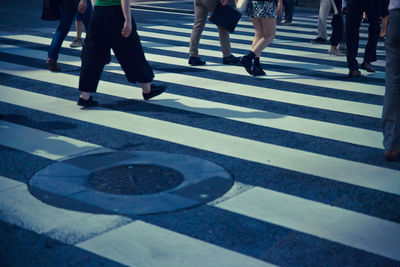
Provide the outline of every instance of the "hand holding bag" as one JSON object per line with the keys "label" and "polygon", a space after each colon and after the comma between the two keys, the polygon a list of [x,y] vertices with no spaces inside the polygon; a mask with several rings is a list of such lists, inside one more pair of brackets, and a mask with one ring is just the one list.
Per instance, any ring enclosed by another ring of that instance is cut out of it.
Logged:
{"label": "hand holding bag", "polygon": [[235,28],[239,21],[241,17],[241,15],[237,10],[233,8],[228,5],[222,5],[218,0],[217,4],[215,8],[209,18],[210,21],[219,26],[221,26],[228,30],[231,33],[233,33]]}

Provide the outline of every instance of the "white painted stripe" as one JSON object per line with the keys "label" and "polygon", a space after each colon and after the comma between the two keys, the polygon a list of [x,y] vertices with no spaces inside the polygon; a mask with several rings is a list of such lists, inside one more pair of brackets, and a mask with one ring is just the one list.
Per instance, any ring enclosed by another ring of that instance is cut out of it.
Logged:
{"label": "white painted stripe", "polygon": [[[204,89],[246,96],[285,103],[341,112],[358,115],[376,118],[381,118],[382,107],[378,105],[369,104],[331,98],[303,94],[247,85],[231,82],[220,81],[212,79],[203,78],[195,76],[172,73],[157,73],[157,80],[167,82],[193,87],[197,86]],[[172,64],[186,66],[186,60],[154,54],[146,54],[147,59],[159,62],[168,62]],[[47,53],[41,51],[22,48],[20,49],[10,49],[9,53],[17,55],[24,55],[36,58],[40,58]],[[73,57],[64,55],[58,62],[78,66],[80,66],[79,57]],[[209,64],[205,69],[218,71],[234,69],[238,70],[239,67],[233,66],[222,66],[219,64]],[[105,69],[111,72],[118,73],[122,71],[113,69],[116,64],[111,64]],[[326,83],[326,80],[321,80],[320,83]],[[5,50],[6,45],[0,46]],[[244,72],[244,70],[240,68],[240,71]],[[7,70],[2,70],[6,73]]]}
{"label": "white painted stripe", "polygon": [[[382,133],[380,132],[363,129],[347,126],[290,116],[286,116],[279,114],[215,102],[166,93],[164,93],[151,103],[158,105],[165,106],[209,115],[221,117],[232,120],[289,131],[345,142],[377,148],[383,148],[382,141]],[[57,84],[74,88],[78,83],[78,76],[61,73],[51,74],[46,70],[36,69],[29,67],[21,66],[8,63],[4,63],[3,68],[0,66],[0,72],[7,73],[16,76]],[[98,85],[98,92],[119,97],[140,99],[142,98],[140,90],[133,90],[132,86],[124,85],[103,81]]]}
{"label": "white painted stripe", "polygon": [[16,124],[0,120],[0,145],[13,148],[19,150],[35,155],[53,160],[58,160],[78,154],[95,150],[97,151],[101,147],[97,145],[74,139],[26,127]]}
{"label": "white painted stripe", "polygon": [[165,229],[141,221],[137,221],[79,244],[76,246],[91,252],[129,266],[134,266],[149,267],[158,266],[179,267],[183,266],[200,267],[208,266],[229,267],[272,266],[271,264],[211,244]]}
{"label": "white painted stripe", "polygon": [[10,223],[31,231],[41,234],[45,234],[50,237],[65,243],[72,244],[77,243],[125,224],[132,222],[130,218],[114,215],[97,215],[61,209],[45,204],[30,194],[26,184],[4,177],[0,176],[0,220]]}
{"label": "white painted stripe", "polygon": [[350,211],[297,197],[284,194],[266,189],[255,187],[235,197],[216,205],[216,206],[226,210],[264,221],[282,226],[295,230],[350,246],[397,260],[400,260],[400,224],[387,221],[374,217]]}
{"label": "white painted stripe", "polygon": [[[278,48],[269,46],[263,51],[262,57],[268,57],[268,53],[273,53],[292,56],[301,57],[305,60],[308,58],[315,59],[328,60],[346,63],[346,57],[334,57],[329,55],[326,49],[325,53],[298,50],[295,48],[299,47],[316,46],[310,43],[302,43],[297,45],[293,45],[293,49]],[[147,31],[138,31],[138,34],[142,37],[156,38],[160,39],[165,40],[171,39],[171,34],[158,33]],[[249,44],[231,42],[231,47],[235,49],[241,49],[247,51],[251,50],[251,43],[252,37],[248,37]],[[203,37],[200,42],[203,45],[209,45],[214,46],[219,48],[220,44],[218,40],[210,40]],[[180,36],[174,35],[173,40],[176,41],[188,43],[190,39],[190,36]],[[379,61],[374,63],[374,65],[379,66],[384,66],[384,60]],[[285,44],[289,45],[294,42],[285,41]],[[362,61],[361,57],[358,59]]]}
{"label": "white painted stripe", "polygon": [[98,108],[82,111],[77,107],[75,102],[4,86],[0,86],[1,91],[0,101],[53,114],[100,125],[107,127],[154,138],[216,153],[255,162],[339,181],[395,194],[400,194],[400,171],[346,160],[284,147],[241,138],[178,124],[108,109]]}
{"label": "white painted stripe", "polygon": [[[303,43],[295,41],[291,41],[276,39],[274,39],[273,43],[281,43],[295,47],[292,49],[278,48],[270,46],[264,50],[268,52],[288,55],[288,49],[292,54],[294,49],[296,51],[295,56],[301,56],[305,55],[306,58],[316,58],[347,63],[345,56],[340,57],[328,55],[328,50],[331,45],[321,45],[325,48],[320,52],[312,52],[297,50],[297,48],[315,48],[316,44],[307,43]],[[202,33],[202,38],[200,42],[202,44],[212,45],[217,48],[218,56],[221,56],[219,41],[206,39],[209,37],[217,37],[219,36],[218,32],[213,31],[212,26],[207,26],[206,29]],[[246,46],[248,51],[251,46],[252,37],[238,34],[230,34],[231,40],[231,45],[233,46],[237,45],[242,47]],[[311,65],[319,66],[316,70],[340,74],[347,74],[348,71],[347,67],[334,67],[322,64],[307,63]],[[190,35],[192,30],[188,28],[179,28],[167,26],[150,26],[145,29],[153,29],[176,33],[184,33]],[[374,78],[384,79],[384,72],[377,71],[373,75]],[[278,63],[285,60],[268,57],[268,61]],[[308,62],[301,62],[301,64],[297,61],[288,61],[297,63],[297,65],[291,65],[299,68],[304,68],[303,64]],[[240,44],[235,42],[234,40],[248,41],[248,44]],[[188,49],[185,45],[181,47],[185,50],[180,52],[187,53]],[[201,55],[204,55],[204,48],[200,49]],[[316,54],[320,55],[317,57],[312,57]],[[151,33],[147,31],[147,36]],[[263,56],[267,56],[265,52]],[[141,33],[142,36],[145,36]]]}

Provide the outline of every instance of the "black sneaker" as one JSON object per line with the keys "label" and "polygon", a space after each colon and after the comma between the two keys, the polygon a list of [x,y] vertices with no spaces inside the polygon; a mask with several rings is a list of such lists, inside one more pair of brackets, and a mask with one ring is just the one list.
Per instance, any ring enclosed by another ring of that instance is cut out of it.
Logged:
{"label": "black sneaker", "polygon": [[240,62],[247,72],[251,75],[253,75],[252,70],[252,61],[249,56],[246,55],[246,56],[241,57]]}
{"label": "black sneaker", "polygon": [[151,91],[148,93],[142,93],[144,99],[147,100],[148,100],[163,93],[166,89],[166,85],[156,85],[152,84],[151,87]]}
{"label": "black sneaker", "polygon": [[78,103],[77,101],[77,105],[85,107],[94,107],[99,105],[99,103],[97,101],[93,100],[92,96],[90,96],[88,100],[82,99],[84,98],[79,98]]}
{"label": "black sneaker", "polygon": [[315,38],[315,39],[311,41],[311,43],[316,44],[326,44],[330,42],[326,41],[328,40],[321,37],[319,37]]}
{"label": "black sneaker", "polygon": [[206,62],[202,60],[198,57],[192,57],[192,55],[189,59],[188,64],[193,65],[191,66],[196,66],[205,65],[206,63]]}
{"label": "black sneaker", "polygon": [[231,55],[227,57],[224,57],[222,60],[223,65],[224,64],[231,65],[235,65],[239,63],[239,59],[236,57],[232,55]]}

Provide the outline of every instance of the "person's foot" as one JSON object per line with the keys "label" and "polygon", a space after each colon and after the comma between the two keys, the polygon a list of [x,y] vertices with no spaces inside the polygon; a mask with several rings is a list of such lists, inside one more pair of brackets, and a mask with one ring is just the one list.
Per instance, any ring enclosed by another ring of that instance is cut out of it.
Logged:
{"label": "person's foot", "polygon": [[281,25],[285,26],[289,26],[293,23],[289,21],[284,21]]}
{"label": "person's foot", "polygon": [[385,36],[387,35],[380,35],[379,37],[379,41],[380,41],[384,42],[385,40]]}
{"label": "person's foot", "polygon": [[328,52],[329,52],[330,55],[340,56],[344,56],[339,50],[337,47],[333,46],[331,46]]}
{"label": "person's foot", "polygon": [[347,45],[345,44],[340,44],[339,43],[338,48],[340,51],[345,53],[347,50]]}
{"label": "person's foot", "polygon": [[55,60],[51,58],[48,58],[46,62],[46,66],[50,71],[55,72],[60,72],[61,70],[57,64],[56,60]]}
{"label": "person's foot", "polygon": [[242,56],[240,60],[240,62],[247,72],[251,75],[253,75],[252,70],[252,60],[247,54],[246,56]]}
{"label": "person's foot", "polygon": [[320,37],[318,37],[314,39],[311,41],[311,43],[316,44],[326,44],[328,43],[327,39]]}
{"label": "person's foot", "polygon": [[361,64],[360,68],[366,70],[367,72],[371,72],[371,73],[375,72],[375,70],[369,62],[365,62],[365,61]]}
{"label": "person's foot", "polygon": [[94,107],[99,105],[99,103],[97,101],[93,100],[92,96],[91,96],[86,100],[80,97],[77,103],[77,105],[84,107]]}
{"label": "person's foot", "polygon": [[259,76],[263,76],[267,74],[262,70],[261,65],[256,65],[256,64],[253,66],[252,73],[254,77]]}
{"label": "person's foot", "polygon": [[72,43],[71,41],[70,47],[74,48],[79,47],[80,47],[84,44],[83,43],[81,38],[76,38]]}
{"label": "person's foot", "polygon": [[189,59],[188,64],[192,66],[196,66],[205,65],[206,63],[206,62],[202,60],[198,57],[194,57],[192,55]]}
{"label": "person's foot", "polygon": [[350,78],[360,77],[361,76],[361,72],[358,70],[350,70],[348,76]]}
{"label": "person's foot", "polygon": [[231,65],[235,65],[239,63],[240,60],[236,57],[232,55],[231,55],[227,57],[224,57],[222,60],[223,65],[224,64]]}
{"label": "person's foot", "polygon": [[386,150],[384,153],[385,160],[388,161],[394,161],[399,158],[400,158],[400,150]]}
{"label": "person's foot", "polygon": [[151,84],[151,89],[149,93],[142,93],[144,99],[147,100],[148,100],[163,93],[166,89],[166,85],[157,85]]}

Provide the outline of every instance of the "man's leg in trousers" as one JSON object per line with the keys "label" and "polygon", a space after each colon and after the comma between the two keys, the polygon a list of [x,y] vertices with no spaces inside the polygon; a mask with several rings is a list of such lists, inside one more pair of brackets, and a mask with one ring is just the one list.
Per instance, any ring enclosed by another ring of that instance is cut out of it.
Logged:
{"label": "man's leg in trousers", "polygon": [[346,26],[347,50],[347,61],[348,67],[350,71],[354,70],[358,70],[358,63],[356,59],[358,51],[359,41],[359,30],[361,22],[362,16],[362,9],[358,3],[355,3],[347,7]]}
{"label": "man's leg in trousers", "polygon": [[223,53],[223,57],[227,57],[231,55],[231,51],[230,38],[229,33],[224,27],[218,26],[219,36],[220,43],[222,52]]}
{"label": "man's leg in trousers", "polygon": [[288,0],[286,1],[285,12],[285,21],[288,22],[292,22],[294,9],[294,0]]}
{"label": "man's leg in trousers", "polygon": [[379,7],[380,6],[376,5],[376,9],[370,8],[366,11],[366,14],[368,18],[369,22],[369,28],[368,41],[365,49],[364,60],[366,62],[373,62],[377,60],[376,56],[376,52],[377,44],[379,39],[380,27],[379,23],[380,19],[379,14]]}
{"label": "man's leg in trousers", "polygon": [[319,15],[318,24],[318,33],[317,37],[320,37],[324,39],[327,39],[327,20],[331,6],[332,8],[331,0],[321,0],[320,3]]}
{"label": "man's leg in trousers", "polygon": [[383,109],[382,120],[384,139],[383,143],[385,150],[396,150],[400,149],[400,45],[399,47],[400,39],[400,10],[395,10],[390,12],[390,18],[388,26],[385,44],[386,56],[386,86]]}
{"label": "man's leg in trousers", "polygon": [[194,0],[195,19],[190,39],[190,47],[189,52],[190,56],[197,57],[198,55],[198,49],[201,35],[204,29],[207,17],[207,16],[209,12],[205,6],[203,4],[201,0]]}

